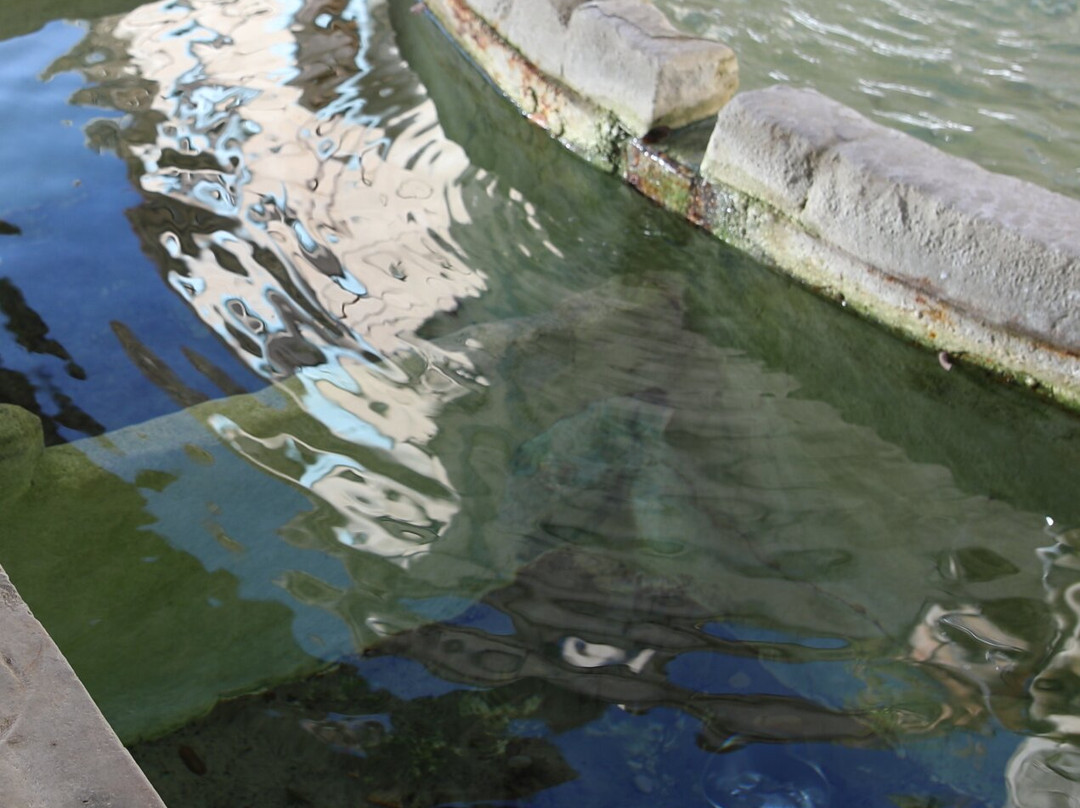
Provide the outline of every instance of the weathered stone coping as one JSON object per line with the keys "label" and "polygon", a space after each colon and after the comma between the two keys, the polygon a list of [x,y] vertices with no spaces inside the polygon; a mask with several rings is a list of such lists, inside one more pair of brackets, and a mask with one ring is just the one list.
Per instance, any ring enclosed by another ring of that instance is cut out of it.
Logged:
{"label": "weathered stone coping", "polygon": [[50,637],[21,599],[4,572],[0,568],[0,635],[3,639],[0,660],[0,799],[5,806],[30,808],[164,808],[163,802],[116,736]]}
{"label": "weathered stone coping", "polygon": [[625,131],[639,137],[658,125],[681,126],[716,113],[733,95],[738,85],[735,54],[722,43],[681,35],[654,6],[635,0],[551,0],[543,2],[508,2],[504,0],[471,0],[470,6],[506,41],[514,44],[529,61],[545,73],[615,114]]}
{"label": "weathered stone coping", "polygon": [[[1032,184],[993,173],[874,122],[816,92],[783,86],[731,96],[738,78],[735,60],[691,37],[675,36],[658,11],[642,0],[427,0],[426,6],[477,65],[532,120],[596,166],[615,172],[651,198],[819,292],[941,353],[942,365],[965,361],[992,370],[1075,408],[1080,405],[1080,202]],[[722,106],[706,148],[686,148],[681,133],[669,136],[665,127],[707,117]]]}

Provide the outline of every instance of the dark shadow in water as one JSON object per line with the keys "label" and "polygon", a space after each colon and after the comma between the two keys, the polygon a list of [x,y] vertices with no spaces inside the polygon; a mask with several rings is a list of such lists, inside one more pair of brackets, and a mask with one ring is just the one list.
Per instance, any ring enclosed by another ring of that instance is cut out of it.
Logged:
{"label": "dark shadow in water", "polygon": [[486,805],[521,800],[578,777],[554,744],[544,738],[524,737],[512,731],[514,721],[534,720],[575,727],[599,716],[603,704],[546,686],[518,685],[483,691],[462,690],[408,700],[371,686],[348,664],[333,673],[218,705],[209,716],[168,737],[133,747],[131,751],[169,806],[259,806],[263,808],[294,806],[379,806],[383,808],[425,808],[438,805]]}
{"label": "dark shadow in water", "polygon": [[[0,356],[0,403],[16,404],[36,414],[42,421],[46,445],[54,445],[65,441],[59,430],[63,427],[88,435],[99,435],[105,431],[103,426],[83,410],[44,375],[35,384],[24,373],[3,367],[3,360]],[[0,277],[0,313],[5,317],[4,328],[14,336],[16,343],[29,352],[51,356],[63,362],[65,372],[75,380],[86,379],[86,373],[61,343],[49,335],[49,327],[35,310],[29,306],[18,287],[8,278]],[[38,399],[43,396],[51,401],[51,407]]]}
{"label": "dark shadow in water", "polygon": [[9,278],[0,278],[0,312],[6,316],[5,328],[15,336],[17,343],[30,352],[51,355],[63,361],[68,375],[76,379],[85,379],[86,373],[72,358],[69,352],[56,340],[48,336],[49,328],[36,311],[28,305],[20,291]]}
{"label": "dark shadow in water", "polygon": [[208,395],[188,386],[168,365],[165,361],[139,340],[137,336],[123,323],[115,321],[110,324],[111,329],[128,357],[147,379],[168,395],[180,408],[186,408],[208,400]]}
{"label": "dark shadow in water", "polygon": [[830,742],[857,744],[881,743],[868,717],[832,710],[804,698],[758,693],[707,693],[678,686],[669,679],[666,669],[681,654],[708,652],[789,663],[851,659],[859,652],[854,648],[818,650],[792,643],[733,641],[709,636],[700,627],[711,619],[708,611],[669,585],[650,586],[635,569],[601,555],[556,550],[521,571],[513,585],[487,595],[482,601],[509,616],[515,630],[512,635],[495,634],[469,627],[437,623],[384,640],[373,651],[417,660],[441,679],[481,687],[498,687],[533,679],[605,703],[633,711],[667,707],[682,711],[702,721],[701,746],[719,751],[732,744]]}

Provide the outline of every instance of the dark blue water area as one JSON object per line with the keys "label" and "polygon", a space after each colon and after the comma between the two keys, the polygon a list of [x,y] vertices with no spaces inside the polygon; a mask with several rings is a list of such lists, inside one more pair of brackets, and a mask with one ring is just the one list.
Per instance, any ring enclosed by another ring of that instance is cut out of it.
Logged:
{"label": "dark blue water area", "polygon": [[477,690],[473,686],[444,680],[432,674],[418,661],[389,656],[379,656],[371,658],[355,658],[345,661],[355,666],[357,673],[372,689],[384,691],[396,698],[407,701],[426,698],[433,698],[457,691],[466,690]]}
{"label": "dark blue water area", "polygon": [[436,598],[414,599],[405,598],[399,599],[399,603],[417,614],[429,619],[446,619],[449,624],[477,629],[489,634],[500,636],[509,636],[514,634],[516,630],[510,617],[503,612],[486,604],[474,602],[460,597],[445,596]]}
{"label": "dark blue water area", "polygon": [[[611,705],[600,718],[570,730],[554,731],[541,720],[516,720],[510,728],[517,737],[541,738],[556,747],[577,776],[571,781],[514,801],[461,805],[510,805],[549,808],[572,806],[712,806],[716,808],[823,808],[827,806],[953,806],[957,808],[987,808],[1004,804],[1006,793],[1002,774],[1020,738],[1004,732],[994,739],[962,732],[900,748],[859,748],[837,744],[809,743],[740,745],[735,738],[727,752],[708,751],[699,744],[700,721],[676,709],[656,708],[642,712]],[[414,661],[391,656],[355,660],[356,672],[372,689],[383,690],[402,700],[427,699],[472,687],[442,680]],[[973,763],[968,751],[979,746],[981,759]]]}
{"label": "dark blue water area", "polygon": [[[757,694],[798,697],[802,693],[814,692],[819,702],[834,709],[840,709],[855,696],[864,684],[852,673],[850,660],[793,662],[789,659],[774,659],[764,650],[757,655],[737,656],[728,654],[700,651],[681,654],[667,665],[666,671],[672,683],[700,693],[740,693],[750,689]],[[843,639],[831,637],[793,637],[782,632],[730,622],[710,622],[701,627],[704,633],[733,643],[768,644],[787,655],[797,655],[800,650],[840,650],[848,644]]]}
{"label": "dark blue water area", "polygon": [[[664,707],[641,710],[629,705],[609,705],[597,716],[572,728],[554,727],[541,717],[512,720],[508,731],[515,737],[540,739],[556,748],[577,777],[516,800],[445,805],[526,806],[530,808],[694,806],[717,808],[783,808],[947,806],[954,808],[995,808],[1006,803],[1005,771],[1022,738],[999,726],[975,732],[954,729],[946,735],[873,741],[864,746],[841,743],[746,743],[736,734],[719,752],[703,741],[701,720],[684,710]],[[773,675],[769,664],[712,653],[692,653],[679,656],[666,668],[673,682],[703,694],[725,689],[717,686],[718,676],[726,672],[743,677],[741,689],[751,694],[799,697],[799,691]],[[389,655],[351,658],[350,665],[367,686],[402,700],[432,699],[457,691],[485,689],[446,680],[413,659]],[[508,617],[482,602],[466,609],[443,624],[507,633]],[[791,636],[727,623],[712,624],[714,632],[792,644]],[[537,693],[550,693],[550,686],[537,682]]]}
{"label": "dark blue water area", "polygon": [[[98,154],[87,147],[83,129],[92,120],[119,115],[68,103],[74,93],[84,85],[81,76],[63,72],[44,82],[40,78],[54,60],[68,52],[86,33],[81,26],[56,21],[32,35],[0,42],[0,157],[0,219],[20,229],[20,235],[0,236],[0,278],[16,288],[24,303],[48,328],[46,337],[60,344],[71,360],[20,344],[11,316],[0,315],[0,368],[19,374],[29,382],[44,415],[56,414],[58,392],[72,401],[107,431],[179,409],[177,398],[149,381],[125,353],[110,323],[121,322],[159,361],[173,370],[185,386],[211,399],[224,393],[193,368],[182,348],[193,350],[223,370],[239,389],[253,390],[264,385],[196,317],[162,279],[156,266],[144,254],[124,212],[140,203],[142,197],[129,180],[124,162],[111,153]],[[61,424],[58,431],[63,439],[81,438],[86,432]],[[73,363],[83,372],[69,372]]]}

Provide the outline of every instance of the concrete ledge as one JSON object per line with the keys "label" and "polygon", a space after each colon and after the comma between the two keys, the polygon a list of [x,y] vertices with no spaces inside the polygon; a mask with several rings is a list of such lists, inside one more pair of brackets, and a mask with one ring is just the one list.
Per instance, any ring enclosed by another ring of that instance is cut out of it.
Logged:
{"label": "concrete ledge", "polygon": [[1080,203],[1010,177],[993,174],[968,161],[951,157],[909,136],[874,123],[814,91],[780,86],[739,95],[719,116],[701,170],[705,178],[767,201],[818,239],[936,299],[961,309],[1008,333],[1026,335],[1067,352],[1080,352]]}
{"label": "concrete ledge", "polygon": [[447,33],[491,80],[532,122],[546,130],[585,159],[604,170],[614,170],[617,164],[617,145],[625,135],[621,130],[617,117],[594,102],[545,74],[506,41],[463,0],[426,0],[426,5]]}
{"label": "concrete ledge", "polygon": [[163,802],[113,732],[49,636],[26,607],[4,572],[0,570],[0,771],[0,803],[16,808],[164,808]]}
{"label": "concrete ledge", "polygon": [[[816,92],[781,86],[737,95],[720,112],[707,147],[694,153],[665,142],[647,144],[641,133],[656,123],[679,125],[730,97],[737,78],[734,60],[692,38],[674,36],[658,11],[640,0],[426,0],[447,29],[497,85],[533,119],[598,166],[615,170],[643,193],[727,241],[874,320],[942,353],[945,367],[958,359],[992,370],[1070,406],[1080,408],[1080,202],[1013,178],[997,175],[874,122]],[[573,126],[560,127],[564,109],[573,109]],[[499,61],[515,61],[515,73],[500,69]],[[657,94],[671,93],[672,114]],[[696,96],[685,88],[700,84]],[[485,36],[472,35],[479,24]]]}
{"label": "concrete ledge", "polygon": [[737,65],[734,53],[722,43],[681,35],[655,7],[642,0],[533,0],[524,3],[504,0],[475,0],[470,5],[496,32],[543,72],[616,115],[627,132],[637,137],[657,126],[681,126],[714,114],[731,98],[737,87]]}

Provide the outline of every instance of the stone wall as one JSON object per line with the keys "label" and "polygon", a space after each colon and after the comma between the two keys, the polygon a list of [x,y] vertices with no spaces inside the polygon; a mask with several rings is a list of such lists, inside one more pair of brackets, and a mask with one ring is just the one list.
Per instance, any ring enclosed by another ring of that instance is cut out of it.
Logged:
{"label": "stone wall", "polygon": [[[618,172],[638,189],[724,239],[870,318],[939,352],[943,368],[963,360],[1007,376],[1073,407],[1080,407],[1080,202],[1032,184],[990,172],[874,122],[817,92],[784,86],[737,94],[738,70],[734,54],[722,44],[682,35],[646,0],[427,0],[426,6],[483,71],[530,118],[597,166]],[[706,149],[684,148],[667,130],[710,118],[718,112]]]}

